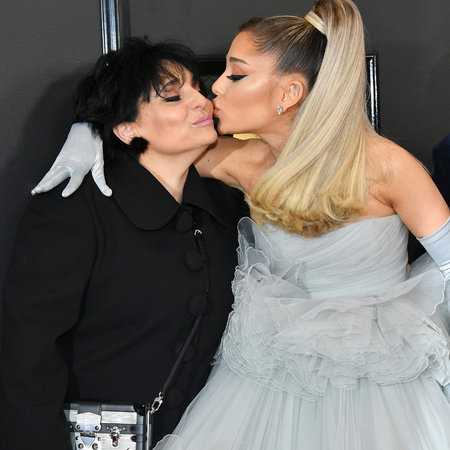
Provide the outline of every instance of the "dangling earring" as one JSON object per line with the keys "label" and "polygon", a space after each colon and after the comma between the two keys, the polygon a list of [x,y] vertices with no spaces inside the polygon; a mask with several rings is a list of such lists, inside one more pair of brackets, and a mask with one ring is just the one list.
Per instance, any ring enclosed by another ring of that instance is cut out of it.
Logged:
{"label": "dangling earring", "polygon": [[281,115],[283,113],[283,109],[282,106],[278,105],[277,110],[278,115]]}

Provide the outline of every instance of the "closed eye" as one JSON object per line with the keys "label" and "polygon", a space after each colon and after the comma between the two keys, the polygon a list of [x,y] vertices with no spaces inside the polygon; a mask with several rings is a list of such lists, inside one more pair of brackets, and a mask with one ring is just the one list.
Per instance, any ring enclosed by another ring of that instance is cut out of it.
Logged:
{"label": "closed eye", "polygon": [[178,96],[172,96],[164,98],[164,101],[167,102],[173,102],[178,101],[182,98],[181,97],[177,95]]}
{"label": "closed eye", "polygon": [[229,75],[231,76],[227,76],[227,77],[230,81],[235,82],[240,80],[246,77],[248,75]]}

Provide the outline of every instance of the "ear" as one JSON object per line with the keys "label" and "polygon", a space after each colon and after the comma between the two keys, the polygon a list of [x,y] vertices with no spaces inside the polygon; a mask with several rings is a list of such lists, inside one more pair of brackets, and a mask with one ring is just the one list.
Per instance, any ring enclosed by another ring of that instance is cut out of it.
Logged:
{"label": "ear", "polygon": [[304,81],[300,79],[288,79],[284,85],[283,94],[281,102],[281,107],[282,105],[284,111],[296,106],[300,106],[306,96],[307,90],[306,85]]}
{"label": "ear", "polygon": [[114,134],[121,140],[129,146],[133,138],[137,137],[130,123],[126,122],[122,122],[114,127],[113,130]]}

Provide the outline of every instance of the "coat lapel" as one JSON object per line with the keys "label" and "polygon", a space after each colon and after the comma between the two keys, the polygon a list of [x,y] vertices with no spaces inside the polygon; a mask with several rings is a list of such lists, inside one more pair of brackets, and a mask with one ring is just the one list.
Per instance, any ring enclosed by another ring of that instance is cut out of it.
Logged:
{"label": "coat lapel", "polygon": [[[157,230],[168,224],[179,210],[180,205],[151,173],[136,161],[127,159],[113,166],[105,167],[105,174],[107,183],[113,191],[113,197],[121,209],[131,222],[140,229],[149,230]],[[226,218],[214,201],[204,182],[192,164],[189,170],[183,193],[183,204],[197,207],[207,212],[225,227],[227,223]]]}

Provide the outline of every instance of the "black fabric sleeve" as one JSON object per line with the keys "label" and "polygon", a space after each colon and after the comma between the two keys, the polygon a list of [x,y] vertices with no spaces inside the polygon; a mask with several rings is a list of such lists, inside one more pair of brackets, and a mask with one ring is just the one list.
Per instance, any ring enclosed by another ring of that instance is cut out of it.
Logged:
{"label": "black fabric sleeve", "polygon": [[18,228],[13,255],[4,286],[1,370],[9,450],[20,450],[37,447],[58,450],[70,450],[68,427],[61,410],[67,389],[68,369],[60,348],[60,338],[76,324],[96,252],[95,234],[89,205],[82,193],[77,193],[66,199],[61,198],[60,188],[46,194],[38,195],[31,200]]}

